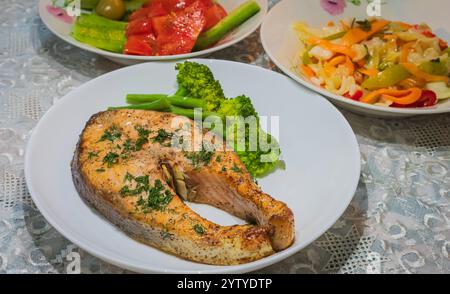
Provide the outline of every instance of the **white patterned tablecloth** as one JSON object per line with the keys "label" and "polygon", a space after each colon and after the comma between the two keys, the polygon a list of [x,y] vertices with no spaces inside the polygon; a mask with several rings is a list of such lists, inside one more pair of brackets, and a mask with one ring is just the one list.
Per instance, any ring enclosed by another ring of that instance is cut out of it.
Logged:
{"label": "white patterned tablecloth", "polygon": [[[442,115],[394,120],[384,120],[366,117],[342,111],[350,123],[357,136],[362,156],[362,171],[358,189],[350,206],[334,226],[315,242],[297,254],[279,263],[259,271],[265,273],[450,273],[450,115]],[[36,208],[27,190],[23,172],[24,152],[30,133],[43,113],[51,107],[53,103],[74,88],[95,77],[120,67],[112,62],[74,47],[60,40],[47,30],[39,18],[36,0],[2,0],[0,19],[0,273],[65,273],[70,263],[69,253],[76,252],[81,255],[81,273],[120,273],[126,271],[106,263],[88,254],[66,239],[50,226]],[[277,70],[269,60],[260,43],[259,31],[237,45],[209,57],[250,63]]]}

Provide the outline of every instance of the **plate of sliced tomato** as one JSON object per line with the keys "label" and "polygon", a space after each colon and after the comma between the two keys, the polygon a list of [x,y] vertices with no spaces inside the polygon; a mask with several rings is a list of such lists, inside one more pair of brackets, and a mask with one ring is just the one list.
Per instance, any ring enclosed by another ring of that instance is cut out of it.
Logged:
{"label": "plate of sliced tomato", "polygon": [[223,0],[219,1],[211,0],[72,0],[67,1],[51,0],[40,0],[39,7],[40,16],[45,25],[56,35],[67,42],[82,49],[96,53],[121,64],[132,64],[141,62],[183,59],[206,55],[230,46],[240,41],[255,31],[261,23],[268,9],[268,0]]}

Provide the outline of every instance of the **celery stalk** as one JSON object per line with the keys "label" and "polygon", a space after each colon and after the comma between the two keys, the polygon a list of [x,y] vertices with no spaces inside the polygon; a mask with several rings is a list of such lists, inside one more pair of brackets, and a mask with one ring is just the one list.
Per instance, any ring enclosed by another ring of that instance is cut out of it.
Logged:
{"label": "celery stalk", "polygon": [[213,27],[207,31],[201,34],[198,39],[194,48],[194,52],[195,51],[203,50],[210,47],[216,43],[221,39],[228,33],[243,23],[256,14],[262,9],[260,7],[254,0],[246,2],[234,10],[227,16],[218,23]]}

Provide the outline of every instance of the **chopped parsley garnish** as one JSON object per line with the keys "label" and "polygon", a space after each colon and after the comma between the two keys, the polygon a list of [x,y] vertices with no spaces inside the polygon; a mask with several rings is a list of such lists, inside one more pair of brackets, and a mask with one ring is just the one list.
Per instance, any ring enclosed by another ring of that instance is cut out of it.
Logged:
{"label": "chopped parsley garnish", "polygon": [[133,150],[132,142],[131,139],[127,139],[124,143],[122,147],[123,148],[123,152],[129,152]]}
{"label": "chopped parsley garnish", "polygon": [[146,129],[141,126],[135,126],[135,128],[138,133],[138,137],[135,143],[134,151],[139,151],[141,150],[143,145],[147,143],[148,143],[148,137],[151,132],[151,130]]}
{"label": "chopped parsley garnish", "polygon": [[135,151],[139,151],[141,150],[143,145],[147,143],[148,143],[148,138],[144,137],[138,137],[137,141],[136,139],[135,147]]}
{"label": "chopped parsley garnish", "polygon": [[163,210],[169,203],[173,197],[170,191],[164,189],[164,187],[159,179],[154,181],[154,186],[149,188],[148,193],[148,197],[142,201],[140,206],[138,202],[138,204],[143,210],[145,212],[149,210]]}
{"label": "chopped parsley garnish", "polygon": [[105,141],[107,140],[113,142],[116,140],[120,139],[122,135],[118,127],[113,125],[114,126],[112,126],[104,132],[99,141]]}
{"label": "chopped parsley garnish", "polygon": [[127,172],[124,178],[124,182],[131,182],[134,178],[134,176]]}
{"label": "chopped parsley garnish", "polygon": [[243,172],[242,171],[242,169],[241,169],[234,164],[232,168],[231,167],[232,171],[236,172],[239,173]]}
{"label": "chopped parsley garnish", "polygon": [[221,157],[219,154],[216,158],[216,162],[221,162]]}
{"label": "chopped parsley garnish", "polygon": [[365,21],[356,21],[356,22],[363,31],[368,32],[369,32],[372,28],[371,22],[367,20],[363,20]]}
{"label": "chopped parsley garnish", "polygon": [[133,180],[137,183],[134,189],[132,189],[127,185],[123,186],[120,191],[120,193],[123,197],[128,196],[137,195],[149,190],[149,177],[147,176],[134,177],[134,176],[127,172],[127,173],[124,178],[125,183],[126,182],[132,182]]}
{"label": "chopped parsley garnish", "polygon": [[144,185],[142,186],[148,187],[149,183],[149,177],[147,174],[146,176],[142,176],[136,177],[134,178],[135,182],[139,185]]}
{"label": "chopped parsley garnish", "polygon": [[200,235],[201,235],[205,234],[205,230],[203,226],[198,224],[195,224],[193,227],[194,231]]}
{"label": "chopped parsley garnish", "polygon": [[90,160],[94,158],[94,157],[98,157],[99,152],[98,151],[96,152],[88,152],[88,160]]}
{"label": "chopped parsley garnish", "polygon": [[191,152],[186,154],[185,156],[189,159],[191,160],[191,162],[194,167],[199,167],[201,163],[202,164],[205,165],[209,164],[214,154],[215,153],[211,151],[207,151],[203,149],[201,151],[197,152]]}
{"label": "chopped parsley garnish", "polygon": [[172,138],[173,134],[169,132],[168,132],[164,129],[159,129],[156,136],[153,138],[153,142],[156,142],[163,143],[167,140]]}
{"label": "chopped parsley garnish", "polygon": [[101,168],[100,168],[95,171],[99,173],[105,172],[105,169]]}
{"label": "chopped parsley garnish", "polygon": [[130,152],[134,150],[134,147],[132,143],[131,139],[127,139],[122,146],[122,151],[120,157],[123,159],[127,159],[129,157],[130,153]]}
{"label": "chopped parsley garnish", "polygon": [[103,163],[107,164],[107,167],[111,168],[114,164],[118,163],[119,156],[118,154],[113,152],[109,152],[103,159]]}
{"label": "chopped parsley garnish", "polygon": [[221,170],[222,172],[226,172],[227,170],[225,166],[223,166]]}
{"label": "chopped parsley garnish", "polygon": [[144,144],[148,143],[148,137],[151,132],[152,131],[141,126],[137,125],[135,129],[138,133],[138,137],[134,143],[131,139],[127,139],[122,146],[122,149],[121,158],[127,159],[129,156],[132,151],[140,151],[142,148]]}
{"label": "chopped parsley garnish", "polygon": [[[135,177],[129,173],[127,173],[124,178],[124,181],[131,184],[132,182],[136,183],[133,189],[129,185],[125,185],[121,188],[120,193],[122,197],[140,195],[140,196],[136,203],[136,206],[141,209],[145,212],[152,210],[162,210],[166,207],[173,197],[170,191],[165,189],[162,183],[159,179],[155,180],[153,186],[150,186],[149,179],[149,175]],[[147,194],[146,199],[142,196]]]}
{"label": "chopped parsley garnish", "polygon": [[138,133],[138,136],[141,137],[147,137],[151,132],[152,131],[144,128],[144,127],[137,125],[136,124],[135,129]]}

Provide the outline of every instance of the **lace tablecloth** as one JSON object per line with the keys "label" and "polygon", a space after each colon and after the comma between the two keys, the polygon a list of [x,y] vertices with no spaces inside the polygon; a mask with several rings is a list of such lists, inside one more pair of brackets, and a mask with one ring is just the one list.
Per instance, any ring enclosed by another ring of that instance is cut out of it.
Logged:
{"label": "lace tablecloth", "polygon": [[[353,200],[345,213],[334,226],[315,242],[297,254],[279,263],[259,271],[265,273],[450,273],[450,115],[442,115],[393,120],[369,118],[343,111],[355,132],[360,145],[362,156],[362,172],[358,188]],[[120,273],[124,270],[106,263],[88,254],[66,239],[50,226],[36,208],[27,190],[23,170],[25,146],[32,130],[41,116],[57,99],[88,80],[120,67],[112,62],[69,45],[56,37],[45,28],[37,14],[37,0],[3,0],[0,18],[0,273],[64,273],[69,271],[74,251],[80,256],[81,273]],[[209,57],[250,63],[277,70],[265,54],[259,40],[259,31],[237,45]]]}

